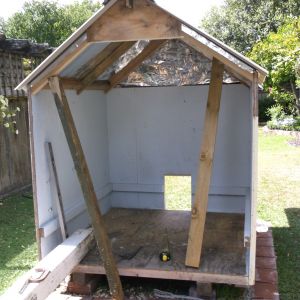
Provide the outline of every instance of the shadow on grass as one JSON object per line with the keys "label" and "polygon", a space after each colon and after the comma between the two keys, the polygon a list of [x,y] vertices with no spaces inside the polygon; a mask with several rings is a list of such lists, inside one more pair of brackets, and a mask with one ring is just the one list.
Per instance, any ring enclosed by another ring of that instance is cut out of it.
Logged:
{"label": "shadow on grass", "polygon": [[286,208],[285,211],[289,224],[289,227],[279,228],[281,227],[273,227],[273,232],[274,244],[277,257],[277,264],[279,279],[279,286],[280,298],[283,300],[287,300],[300,299],[300,208]]}
{"label": "shadow on grass", "polygon": [[16,277],[21,273],[28,270],[33,266],[37,259],[37,253],[35,235],[35,231],[33,207],[33,200],[27,197],[23,197],[22,195],[17,195],[0,200],[0,279],[1,277],[0,286],[0,293],[11,284]]}

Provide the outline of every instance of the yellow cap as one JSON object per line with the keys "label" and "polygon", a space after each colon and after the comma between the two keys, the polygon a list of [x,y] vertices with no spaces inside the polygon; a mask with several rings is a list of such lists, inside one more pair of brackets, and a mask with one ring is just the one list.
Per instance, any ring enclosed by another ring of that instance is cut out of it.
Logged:
{"label": "yellow cap", "polygon": [[164,262],[168,261],[168,257],[165,253],[162,257],[162,259]]}

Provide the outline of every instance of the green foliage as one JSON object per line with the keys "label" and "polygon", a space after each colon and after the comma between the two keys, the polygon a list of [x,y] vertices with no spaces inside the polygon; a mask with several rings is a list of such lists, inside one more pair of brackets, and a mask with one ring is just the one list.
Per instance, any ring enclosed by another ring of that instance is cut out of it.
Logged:
{"label": "green foliage", "polygon": [[270,122],[269,120],[267,124],[267,125],[269,129],[276,129],[292,131],[300,131],[300,117],[295,117],[287,115],[285,113],[281,105],[277,104],[268,109],[268,114],[271,118]]}
{"label": "green foliage", "polygon": [[78,28],[94,13],[98,10],[99,10],[101,6],[100,1],[92,2],[94,1],[88,0],[84,0],[80,2],[76,1],[72,4],[68,5],[63,8],[65,17],[66,23],[67,32],[64,38],[65,39],[66,38]]}
{"label": "green foliage", "polygon": [[269,75],[264,84],[265,91],[268,91],[275,101],[283,107],[286,113],[300,114],[300,97],[299,93],[300,83],[299,68],[300,46],[300,18],[295,19],[290,19],[278,29],[277,33],[272,32],[262,41],[257,43],[249,54],[250,58],[251,58],[269,70]]}
{"label": "green foliage", "polygon": [[0,95],[0,125],[2,125],[7,128],[11,129],[14,133],[18,134],[18,130],[16,128],[16,122],[15,118],[18,111],[19,112],[20,110],[18,106],[16,109],[10,109],[9,104],[9,100],[6,98]]}
{"label": "green foliage", "polygon": [[5,21],[3,17],[0,17],[0,33],[3,33],[5,30],[5,25],[6,25]]}
{"label": "green foliage", "polygon": [[81,2],[74,2],[73,4],[59,7],[58,2],[50,0],[44,0],[40,1],[36,0],[25,2],[22,11],[16,13],[11,17],[8,20],[5,26],[5,33],[7,37],[28,39],[40,43],[47,43],[51,46],[55,47],[59,45],[79,27],[97,10],[101,7],[99,2],[94,2],[91,0],[84,0]]}
{"label": "green foliage", "polygon": [[270,108],[269,108],[267,112],[268,112],[268,114],[271,118],[271,120],[283,120],[286,116],[283,110],[282,106],[278,105],[275,105]]}
{"label": "green foliage", "polygon": [[275,103],[274,99],[267,94],[264,94],[259,100],[259,121],[262,122],[266,122],[270,120],[270,117],[268,113],[268,109],[272,107]]}
{"label": "green foliage", "polygon": [[206,18],[204,18],[201,25],[211,34],[237,50],[243,53],[250,51],[253,45],[258,41],[262,40],[271,32],[276,32],[278,27],[282,25],[287,17],[299,16],[300,6],[300,1],[298,0],[281,1],[275,0],[225,0],[225,4],[219,8],[213,8]]}
{"label": "green foliage", "polygon": [[275,250],[277,258],[277,264],[279,279],[279,289],[280,299],[285,300],[299,299],[300,283],[300,274],[299,270],[300,264],[299,253],[300,239],[300,203],[299,199],[300,189],[300,147],[290,146],[292,136],[281,136],[274,134],[267,134],[260,129],[258,148],[259,146],[258,156],[259,176],[258,193],[258,205],[257,212],[259,218],[272,223],[272,228]]}

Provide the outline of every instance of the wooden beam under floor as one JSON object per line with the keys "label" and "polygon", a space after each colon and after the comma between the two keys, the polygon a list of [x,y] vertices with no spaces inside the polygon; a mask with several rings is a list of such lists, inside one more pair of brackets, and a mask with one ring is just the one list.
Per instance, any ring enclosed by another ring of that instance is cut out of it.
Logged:
{"label": "wooden beam under floor", "polygon": [[65,134],[74,164],[77,175],[83,194],[94,231],[95,238],[97,243],[100,255],[103,259],[107,277],[113,299],[120,300],[124,299],[124,296],[118,270],[115,263],[111,247],[110,241],[107,234],[103,218],[98,204],[98,200],[95,192],[92,180],[79,137],[73,118],[64,90],[59,78],[57,77],[51,77],[49,80],[49,85],[53,94],[55,102],[58,112]]}
{"label": "wooden beam under floor", "polygon": [[195,197],[194,205],[192,211],[187,250],[185,263],[187,266],[199,268],[201,255],[207,209],[210,182],[211,178],[217,129],[223,80],[224,66],[221,62],[214,58],[212,62],[211,78],[209,88],[208,98],[205,117],[203,133],[199,158],[198,177],[197,177]]}
{"label": "wooden beam under floor", "polygon": [[7,290],[1,299],[22,300],[27,300],[38,299],[36,300],[46,299],[57,287],[72,271],[78,264],[91,248],[93,239],[92,228],[83,230],[79,230],[74,233],[67,239],[53,250],[46,256],[42,260],[38,262],[36,266],[16,280],[14,284]]}

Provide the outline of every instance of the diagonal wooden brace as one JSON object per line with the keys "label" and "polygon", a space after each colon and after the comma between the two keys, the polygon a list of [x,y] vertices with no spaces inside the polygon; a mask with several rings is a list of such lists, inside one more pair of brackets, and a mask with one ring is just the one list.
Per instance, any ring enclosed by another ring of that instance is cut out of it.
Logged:
{"label": "diagonal wooden brace", "polygon": [[51,77],[49,80],[49,85],[54,97],[55,102],[58,112],[65,134],[81,187],[94,231],[95,238],[99,249],[99,252],[103,260],[109,285],[113,299],[119,300],[123,300],[124,298],[122,287],[118,271],[114,259],[110,243],[98,203],[92,180],[79,137],[65,93],[61,82],[58,77]]}
{"label": "diagonal wooden brace", "polygon": [[187,250],[185,264],[188,266],[198,268],[200,263],[206,216],[209,190],[211,177],[217,129],[220,104],[222,89],[224,66],[221,62],[214,58],[212,62],[211,79],[209,89],[203,134],[199,159],[198,177],[197,177],[195,197],[194,205],[192,211]]}

